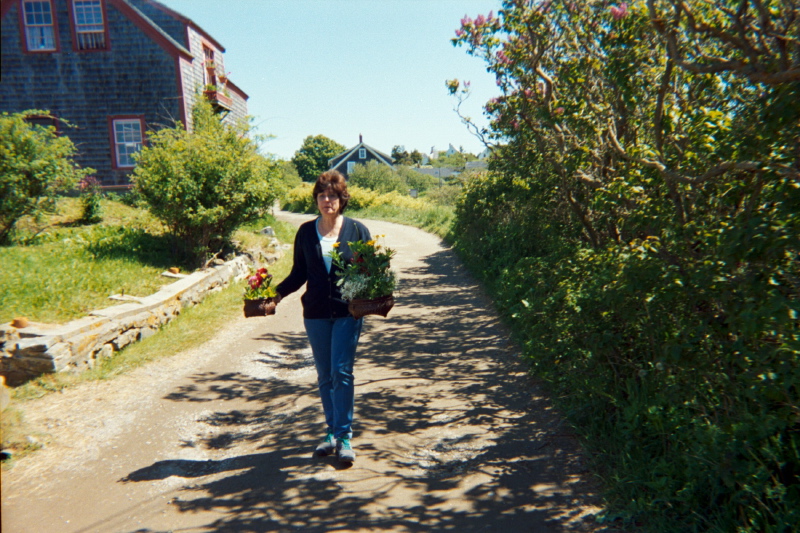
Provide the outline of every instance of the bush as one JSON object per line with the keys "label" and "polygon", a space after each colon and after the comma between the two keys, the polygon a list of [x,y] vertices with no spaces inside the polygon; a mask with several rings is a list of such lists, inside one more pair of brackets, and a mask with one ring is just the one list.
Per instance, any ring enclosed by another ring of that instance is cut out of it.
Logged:
{"label": "bush", "polygon": [[313,187],[311,183],[305,182],[287,192],[282,203],[282,208],[289,211],[300,213],[317,213],[317,206],[312,195]]}
{"label": "bush", "polygon": [[8,242],[18,220],[23,217],[53,211],[57,194],[72,189],[79,180],[94,171],[91,169],[79,169],[72,159],[77,150],[67,136],[57,136],[54,127],[43,127],[31,124],[26,120],[32,116],[50,116],[48,111],[30,110],[10,115],[4,112],[0,117],[0,245]]}
{"label": "bush", "polygon": [[[466,182],[453,233],[459,253],[496,294],[499,308],[511,323],[535,372],[547,378],[566,413],[585,437],[608,490],[609,518],[622,517],[656,531],[791,531],[800,523],[800,255],[800,198],[797,141],[800,136],[800,86],[779,53],[768,50],[789,38],[786,30],[800,15],[800,6],[756,12],[746,1],[735,12],[713,3],[669,1],[612,5],[604,2],[507,2],[500,17],[465,17],[454,41],[486,60],[503,94],[485,105],[492,124],[486,134],[503,144],[493,151],[492,173]],[[460,98],[469,93],[456,79],[447,85]],[[760,55],[747,55],[755,43],[768,43]]]}
{"label": "bush", "polygon": [[403,180],[409,189],[416,189],[420,195],[421,194],[431,189],[437,188],[439,185],[439,180],[433,176],[419,172],[410,167],[402,166],[396,166],[396,170]]}
{"label": "bush", "polygon": [[101,201],[102,195],[99,182],[93,176],[89,176],[80,181],[79,185],[79,189],[81,193],[81,200],[82,214],[79,222],[87,224],[91,224],[99,222],[102,218],[101,211]]}
{"label": "bush", "polygon": [[392,191],[397,191],[408,194],[408,187],[403,178],[395,171],[391,167],[373,160],[369,160],[366,164],[356,164],[353,170],[349,174],[349,183],[354,186],[362,187],[384,193]]}
{"label": "bush", "polygon": [[222,123],[207,101],[200,99],[193,109],[194,125],[192,133],[185,131],[181,125],[149,134],[150,145],[137,154],[137,166],[134,171],[133,182],[136,193],[144,200],[152,213],[164,222],[178,239],[183,252],[196,260],[202,260],[215,250],[223,247],[236,227],[261,215],[282,192],[276,165],[259,154],[256,143],[247,137],[248,129],[246,123],[233,128]]}

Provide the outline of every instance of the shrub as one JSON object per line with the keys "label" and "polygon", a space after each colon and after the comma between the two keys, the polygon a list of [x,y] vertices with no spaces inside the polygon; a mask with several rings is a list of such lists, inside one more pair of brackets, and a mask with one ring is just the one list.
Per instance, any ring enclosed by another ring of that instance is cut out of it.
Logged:
{"label": "shrub", "polygon": [[76,149],[67,136],[57,136],[54,127],[43,127],[31,124],[26,120],[32,116],[50,116],[48,111],[30,110],[10,115],[4,112],[0,117],[0,244],[7,243],[18,220],[24,216],[35,215],[52,210],[58,194],[71,189],[83,177],[91,173],[93,169],[80,169],[73,161]]}
{"label": "shrub", "polygon": [[398,191],[404,193],[408,193],[408,187],[402,176],[385,164],[370,159],[366,164],[356,164],[353,170],[349,174],[349,182],[351,185],[370,189],[380,192],[385,193],[392,191]]}
{"label": "shrub", "polygon": [[102,194],[100,188],[100,184],[97,179],[92,176],[88,176],[79,182],[79,188],[81,195],[81,202],[82,212],[80,222],[87,224],[92,224],[98,222],[102,219],[101,210],[101,202]]}
{"label": "shrub", "polygon": [[207,101],[200,99],[193,109],[194,126],[191,134],[180,125],[150,134],[150,145],[137,154],[137,164],[133,177],[135,191],[146,203],[151,212],[165,223],[172,233],[179,239],[184,253],[201,261],[214,249],[219,249],[225,244],[236,227],[259,216],[268,209],[281,192],[281,188],[275,164],[259,154],[256,143],[247,136],[248,128],[245,123],[233,128],[222,123]]}
{"label": "shrub", "polygon": [[[467,181],[452,236],[468,264],[496,293],[500,310],[510,320],[536,373],[547,378],[572,421],[586,437],[608,488],[609,515],[642,522],[655,531],[789,531],[800,521],[800,283],[800,198],[797,141],[800,136],[800,84],[780,50],[800,8],[757,10],[746,1],[735,11],[713,3],[669,1],[611,5],[605,2],[505,2],[501,16],[465,17],[454,41],[488,62],[502,94],[485,105],[492,125],[481,133],[498,142],[489,176]],[[456,79],[447,85],[461,99],[469,92]]]}
{"label": "shrub", "polygon": [[313,187],[311,183],[305,182],[287,192],[283,200],[282,207],[287,210],[300,213],[317,213],[317,207],[312,195]]}

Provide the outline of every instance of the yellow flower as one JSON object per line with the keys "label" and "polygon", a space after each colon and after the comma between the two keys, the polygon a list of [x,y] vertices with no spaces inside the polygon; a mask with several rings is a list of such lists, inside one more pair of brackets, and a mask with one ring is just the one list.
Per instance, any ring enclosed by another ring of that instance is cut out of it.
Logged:
{"label": "yellow flower", "polygon": [[375,240],[371,240],[366,243],[369,246],[375,246],[376,241]]}
{"label": "yellow flower", "polygon": [[340,244],[339,242],[335,242],[332,246],[334,248],[338,248]]}

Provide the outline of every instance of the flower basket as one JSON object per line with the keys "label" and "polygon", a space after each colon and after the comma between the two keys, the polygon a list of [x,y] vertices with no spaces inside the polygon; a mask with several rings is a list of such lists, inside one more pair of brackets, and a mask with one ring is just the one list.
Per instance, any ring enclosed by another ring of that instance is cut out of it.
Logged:
{"label": "flower basket", "polygon": [[274,288],[271,287],[272,277],[266,268],[260,268],[247,279],[247,287],[244,294],[244,316],[249,317],[275,315],[275,299],[277,295]]}
{"label": "flower basket", "polygon": [[244,299],[244,317],[254,317],[271,315],[275,315],[275,306],[269,306],[273,302],[273,298],[260,298],[256,299]]}
{"label": "flower basket", "polygon": [[386,317],[394,305],[394,300],[393,295],[386,296],[372,299],[354,299],[349,302],[348,308],[353,317],[357,319],[367,315],[378,315]]}

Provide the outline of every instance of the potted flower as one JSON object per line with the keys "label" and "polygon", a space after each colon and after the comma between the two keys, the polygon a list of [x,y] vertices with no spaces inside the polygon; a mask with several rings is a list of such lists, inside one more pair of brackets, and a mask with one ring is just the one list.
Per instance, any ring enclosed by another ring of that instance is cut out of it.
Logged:
{"label": "potted flower", "polygon": [[[395,255],[395,251],[380,244],[376,240],[349,242],[348,244],[353,254],[353,258],[347,263],[337,248],[338,243],[334,246],[331,255],[333,262],[342,273],[338,284],[341,288],[342,298],[349,302],[349,309],[352,315],[356,318],[372,314],[386,317],[394,303],[393,293],[396,287],[397,280],[395,272],[390,269],[391,258]],[[377,236],[378,240],[384,236]]]}
{"label": "potted flower", "polygon": [[275,305],[270,305],[277,294],[275,290],[271,285],[272,277],[266,268],[259,268],[256,272],[247,279],[247,287],[244,294],[244,317],[263,316],[275,313]]}

